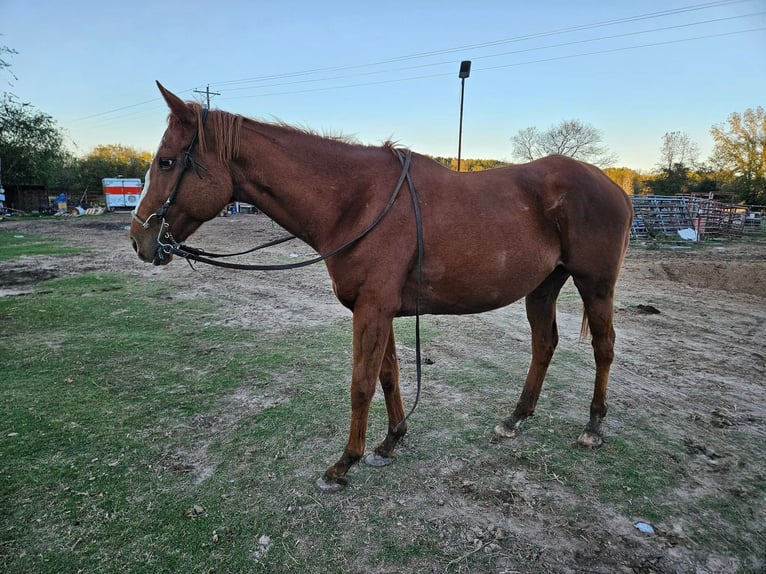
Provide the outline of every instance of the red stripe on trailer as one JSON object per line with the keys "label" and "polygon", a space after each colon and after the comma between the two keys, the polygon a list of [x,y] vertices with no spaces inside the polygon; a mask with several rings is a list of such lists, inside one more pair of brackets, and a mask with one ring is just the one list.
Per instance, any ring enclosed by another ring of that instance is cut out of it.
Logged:
{"label": "red stripe on trailer", "polygon": [[107,187],[104,187],[104,194],[117,194],[121,195],[126,194],[140,194],[142,190],[142,187],[126,186],[125,187],[119,186],[111,186]]}

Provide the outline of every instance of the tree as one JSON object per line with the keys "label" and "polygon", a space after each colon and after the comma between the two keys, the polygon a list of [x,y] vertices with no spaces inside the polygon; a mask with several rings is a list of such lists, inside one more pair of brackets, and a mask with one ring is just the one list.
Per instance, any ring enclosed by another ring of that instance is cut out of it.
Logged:
{"label": "tree", "polygon": [[690,168],[682,163],[675,163],[670,169],[664,168],[660,174],[647,180],[646,185],[653,195],[677,195],[689,193],[692,182],[690,175]]}
{"label": "tree", "polygon": [[80,172],[81,184],[84,190],[100,190],[102,178],[120,176],[134,178],[143,178],[151,163],[152,155],[148,152],[141,152],[129,146],[117,145],[98,145],[90,153],[80,160],[79,170]]}
{"label": "tree", "polygon": [[698,146],[689,139],[688,135],[683,132],[674,131],[663,134],[662,142],[660,168],[669,172],[673,170],[675,165],[679,164],[683,166],[690,167],[696,163],[699,152]]}
{"label": "tree", "polygon": [[750,108],[741,114],[734,112],[727,119],[728,126],[718,125],[712,127],[710,131],[714,141],[714,148],[711,160],[713,164],[722,167],[732,175],[732,182],[728,186],[742,202],[753,204],[766,204],[766,112],[763,107],[759,106],[754,109]]}
{"label": "tree", "polygon": [[641,193],[643,183],[640,174],[630,168],[624,167],[607,167],[603,171],[627,193],[631,195],[637,195]]}
{"label": "tree", "polygon": [[[467,172],[480,171],[508,166],[509,164],[500,160],[482,159],[461,159],[461,171]],[[457,171],[457,159],[453,157],[442,157],[439,156],[431,158],[433,159],[442,165],[454,171]]]}
{"label": "tree", "polygon": [[26,185],[40,185],[46,187],[55,187],[59,185],[62,176],[72,164],[74,158],[65,150],[63,132],[58,128],[52,117],[36,110],[29,103],[21,103],[9,93],[4,93],[0,105],[0,156],[3,162],[3,180],[4,184]]}
{"label": "tree", "polygon": [[687,134],[677,131],[665,133],[662,138],[662,144],[659,165],[659,174],[647,180],[646,185],[653,194],[660,195],[674,195],[691,193],[696,182],[691,169],[696,162],[698,154],[698,146],[690,140]]}
{"label": "tree", "polygon": [[552,154],[559,154],[589,162],[602,167],[612,164],[616,161],[616,156],[608,152],[607,148],[602,145],[602,136],[600,131],[594,127],[576,120],[565,120],[543,132],[534,127],[528,127],[521,130],[511,138],[513,156],[523,161],[529,161]]}
{"label": "tree", "polygon": [[512,146],[512,153],[514,157],[522,161],[531,161],[548,154],[543,150],[540,149],[541,145],[542,135],[536,127],[529,127],[519,130],[516,135],[511,138]]}
{"label": "tree", "polygon": [[10,70],[11,64],[5,58],[4,54],[8,54],[12,55],[17,53],[16,51],[6,46],[0,46],[0,71],[7,71],[13,79],[17,79],[15,75]]}

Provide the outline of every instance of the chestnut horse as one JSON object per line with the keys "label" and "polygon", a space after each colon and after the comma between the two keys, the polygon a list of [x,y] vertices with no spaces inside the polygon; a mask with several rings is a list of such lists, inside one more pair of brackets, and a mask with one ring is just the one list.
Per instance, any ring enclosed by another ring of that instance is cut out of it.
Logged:
{"label": "chestnut horse", "polygon": [[[173,248],[234,200],[252,204],[321,254],[333,254],[325,261],[337,299],[353,313],[353,354],[350,433],[342,455],[317,482],[321,490],[334,491],[346,486],[348,469],[364,456],[369,407],[378,379],[383,389],[388,417],[388,434],[367,460],[376,467],[392,462],[396,445],[408,430],[400,390],[393,318],[419,313],[442,314],[477,313],[505,306],[524,297],[532,340],[532,360],[520,398],[513,412],[493,429],[498,437],[514,437],[522,421],[533,414],[558,337],[555,308],[558,293],[571,276],[582,298],[597,368],[589,421],[578,441],[582,446],[600,446],[602,421],[607,412],[607,383],[614,352],[613,305],[615,285],[628,242],[632,213],[631,202],[624,192],[596,167],[561,156],[552,156],[526,164],[474,173],[456,173],[423,156],[412,152],[402,173],[402,154],[391,145],[375,147],[352,144],[283,125],[260,122],[220,110],[205,111],[198,104],[183,101],[157,83],[170,109],[168,125],[152,163],[130,229],[131,242],[141,260],[161,266],[171,261]],[[391,193],[406,179],[404,194]],[[377,218],[377,226],[365,232]]]}

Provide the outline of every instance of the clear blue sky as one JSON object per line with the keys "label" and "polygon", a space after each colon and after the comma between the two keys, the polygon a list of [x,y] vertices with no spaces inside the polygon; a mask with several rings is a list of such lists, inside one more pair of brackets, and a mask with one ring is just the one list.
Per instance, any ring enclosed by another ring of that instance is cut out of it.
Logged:
{"label": "clear blue sky", "polygon": [[57,120],[76,154],[85,154],[98,144],[123,144],[154,153],[165,127],[167,110],[155,86],[155,79],[188,100],[201,97],[192,90],[215,90],[211,106],[262,119],[276,119],[330,133],[353,136],[364,143],[377,144],[391,138],[422,153],[456,157],[460,95],[459,61],[472,59],[473,67],[465,86],[463,157],[511,160],[511,136],[529,125],[544,129],[565,119],[578,119],[601,130],[606,146],[620,157],[617,164],[648,171],[658,162],[662,135],[669,131],[684,131],[699,146],[704,160],[712,149],[709,127],[726,121],[727,115],[766,103],[766,0],[713,1],[691,0],[567,0],[452,2],[448,0],[364,2],[185,0],[114,2],[79,0],[0,0],[0,43],[19,52],[7,57],[14,75],[0,74],[2,88]]}

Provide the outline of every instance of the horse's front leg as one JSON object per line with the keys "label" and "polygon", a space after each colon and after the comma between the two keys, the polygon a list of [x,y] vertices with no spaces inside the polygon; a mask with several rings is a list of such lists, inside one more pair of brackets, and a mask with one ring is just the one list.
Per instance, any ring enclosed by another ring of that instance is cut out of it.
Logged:
{"label": "horse's front leg", "polygon": [[379,467],[391,464],[395,457],[395,447],[406,433],[407,429],[399,382],[399,369],[393,326],[389,334],[387,346],[383,358],[380,373],[380,382],[384,393],[388,417],[388,430],[385,439],[375,448],[374,452],[368,454],[365,458],[365,463],[371,466]]}
{"label": "horse's front leg", "polygon": [[317,485],[323,492],[332,492],[340,490],[348,484],[346,475],[350,467],[360,460],[365,451],[367,424],[370,404],[375,391],[376,382],[380,373],[383,356],[392,327],[392,318],[382,316],[379,309],[367,307],[357,304],[354,311],[353,322],[353,365],[351,387],[351,418],[348,442],[342,456],[334,465],[327,469],[322,478],[318,479]]}

